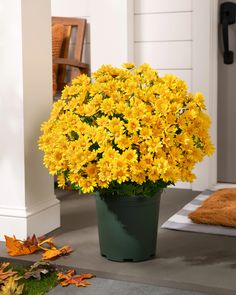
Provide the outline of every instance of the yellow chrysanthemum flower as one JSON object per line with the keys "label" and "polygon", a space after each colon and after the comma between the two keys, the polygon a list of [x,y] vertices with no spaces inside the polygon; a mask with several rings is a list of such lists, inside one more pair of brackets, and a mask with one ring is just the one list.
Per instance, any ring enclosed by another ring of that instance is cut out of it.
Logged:
{"label": "yellow chrysanthemum flower", "polygon": [[57,176],[57,179],[58,187],[64,188],[66,183],[66,180],[64,174],[61,174]]}
{"label": "yellow chrysanthemum flower", "polygon": [[79,181],[79,185],[83,190],[84,193],[88,193],[93,192],[96,186],[97,186],[96,181],[96,180],[92,178],[88,178],[80,177]]}
{"label": "yellow chrysanthemum flower", "polygon": [[131,69],[135,67],[135,64],[131,63],[124,63],[122,66],[127,69]]}
{"label": "yellow chrysanthemum flower", "polygon": [[134,64],[127,63],[121,68],[117,68],[110,65],[104,65],[92,75],[92,79],[85,75],[81,75],[72,81],[72,85],[64,87],[61,99],[54,103],[49,120],[41,125],[42,134],[39,140],[39,147],[44,153],[44,164],[52,175],[58,174],[58,184],[62,187],[69,183],[87,193],[102,189],[117,189],[123,183],[136,186],[154,185],[160,182],[162,186],[179,181],[193,181],[195,177],[192,171],[196,163],[213,153],[214,147],[209,137],[210,117],[204,112],[206,108],[203,95],[199,93],[194,94],[188,93],[186,83],[177,77],[169,74],[159,78],[157,71],[151,68],[147,63],[136,68]]}

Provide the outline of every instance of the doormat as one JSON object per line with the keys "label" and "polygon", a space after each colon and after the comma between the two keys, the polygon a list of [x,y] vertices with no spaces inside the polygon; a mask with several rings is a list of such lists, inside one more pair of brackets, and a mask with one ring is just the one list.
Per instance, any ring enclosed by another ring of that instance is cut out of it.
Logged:
{"label": "doormat", "polygon": [[195,223],[188,217],[189,213],[194,211],[203,204],[201,203],[206,200],[212,193],[214,192],[210,190],[206,190],[199,195],[174,215],[167,220],[161,227],[161,228],[185,231],[204,233],[221,235],[232,236],[236,236],[236,228],[221,226],[216,225],[198,224]]}

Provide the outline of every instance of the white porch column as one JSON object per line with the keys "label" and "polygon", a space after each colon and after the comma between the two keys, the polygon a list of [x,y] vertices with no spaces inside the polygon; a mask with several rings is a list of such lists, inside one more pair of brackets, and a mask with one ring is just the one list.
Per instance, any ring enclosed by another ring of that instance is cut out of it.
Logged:
{"label": "white porch column", "polygon": [[0,136],[1,140],[0,149],[0,181],[1,185],[0,196],[0,240],[4,240],[4,235],[14,235],[18,238],[25,238],[30,234],[42,235],[60,226],[60,205],[54,194],[53,185],[53,179],[48,174],[42,163],[42,154],[38,149],[37,143],[40,132],[40,124],[48,118],[52,103],[51,73],[52,69],[51,58],[51,24],[50,1],[46,0],[37,1],[25,0],[0,1],[0,32],[1,36],[0,47],[0,62],[1,66],[0,77]]}
{"label": "white porch column", "polygon": [[122,63],[127,62],[133,62],[133,17],[134,13],[133,8],[133,0],[90,0],[91,24],[91,68],[92,72],[99,68],[103,64],[111,64],[117,66],[121,66]]}

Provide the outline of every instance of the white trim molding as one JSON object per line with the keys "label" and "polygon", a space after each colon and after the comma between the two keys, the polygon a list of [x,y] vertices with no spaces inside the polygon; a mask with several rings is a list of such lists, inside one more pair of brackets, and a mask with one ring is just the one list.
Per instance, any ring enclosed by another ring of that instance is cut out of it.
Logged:
{"label": "white trim molding", "polygon": [[212,124],[210,132],[212,140],[216,148],[214,155],[209,158],[205,158],[203,162],[197,165],[194,171],[197,177],[196,181],[192,185],[192,190],[202,190],[213,187],[217,182],[217,154],[216,156],[217,148],[217,65],[218,43],[218,1],[214,0],[192,0],[193,7],[192,30],[193,41],[192,50],[192,63],[193,67],[192,76],[192,91],[196,92],[200,91],[204,94],[208,113],[210,115]]}
{"label": "white trim molding", "polygon": [[29,235],[35,234],[38,236],[44,235],[44,234],[49,232],[60,226],[60,203],[57,199],[53,199],[37,205],[31,208],[8,208],[0,207],[0,224],[4,224],[4,228],[2,225],[0,228],[0,241],[4,241],[4,235],[12,236],[16,235],[17,238],[21,239],[25,239]]}
{"label": "white trim molding", "polygon": [[52,199],[42,203],[42,202],[30,208],[26,208],[22,207],[23,208],[11,207],[0,207],[0,216],[8,217],[13,216],[11,217],[23,218],[27,218],[40,213],[42,211],[46,210],[51,207],[57,206],[57,205],[61,203],[56,199]]}

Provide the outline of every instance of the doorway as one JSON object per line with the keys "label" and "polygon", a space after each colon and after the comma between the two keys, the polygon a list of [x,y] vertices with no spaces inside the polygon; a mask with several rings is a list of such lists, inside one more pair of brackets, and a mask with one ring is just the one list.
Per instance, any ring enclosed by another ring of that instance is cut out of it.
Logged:
{"label": "doorway", "polygon": [[[218,136],[218,140],[217,144],[218,148],[217,163],[217,178],[218,182],[229,183],[236,183],[236,23],[233,22],[236,20],[236,0],[228,2],[221,0],[219,2],[219,25],[218,70]],[[228,32],[228,39],[227,36],[227,30]]]}

